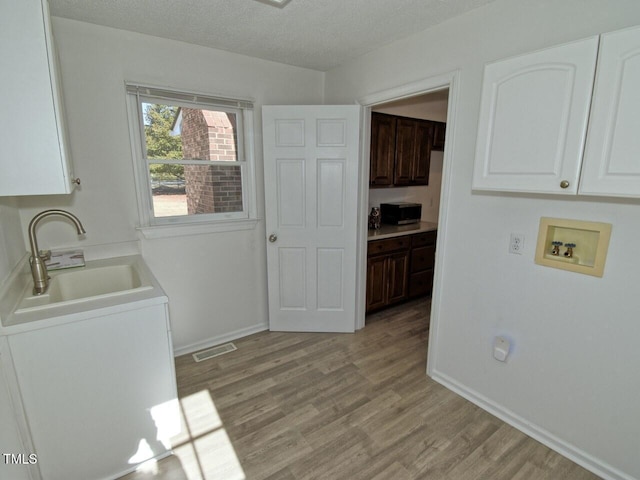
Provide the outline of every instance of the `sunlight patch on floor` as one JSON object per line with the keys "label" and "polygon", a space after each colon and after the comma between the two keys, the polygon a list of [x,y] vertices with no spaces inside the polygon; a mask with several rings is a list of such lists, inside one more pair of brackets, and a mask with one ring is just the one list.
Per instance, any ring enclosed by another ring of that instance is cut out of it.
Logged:
{"label": "sunlight patch on floor", "polygon": [[180,433],[171,439],[174,453],[179,459],[186,476],[189,480],[204,479],[244,480],[246,477],[232,444],[224,428],[223,423],[208,390],[203,390],[180,400],[182,429]]}

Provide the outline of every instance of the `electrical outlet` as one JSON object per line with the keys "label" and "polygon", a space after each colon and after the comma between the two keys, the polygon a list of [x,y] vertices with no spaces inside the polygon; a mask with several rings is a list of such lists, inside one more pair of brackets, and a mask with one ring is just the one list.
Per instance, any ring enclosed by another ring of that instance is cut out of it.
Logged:
{"label": "electrical outlet", "polygon": [[524,235],[522,234],[512,233],[510,237],[509,253],[514,254],[522,254],[524,247]]}

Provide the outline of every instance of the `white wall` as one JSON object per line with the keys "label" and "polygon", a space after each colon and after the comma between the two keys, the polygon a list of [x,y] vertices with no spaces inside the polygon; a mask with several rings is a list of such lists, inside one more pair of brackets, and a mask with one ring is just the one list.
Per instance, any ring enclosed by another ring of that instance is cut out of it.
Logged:
{"label": "white wall", "polygon": [[[82,179],[81,189],[69,196],[24,197],[19,203],[23,229],[33,215],[42,209],[55,207],[67,209],[77,214],[87,230],[86,239],[78,240],[73,229],[66,222],[49,221],[39,226],[39,242],[42,247],[80,246],[86,249],[98,245],[109,245],[110,251],[129,251],[132,243],[138,242],[136,197],[125,101],[124,81],[129,81],[206,93],[254,98],[255,102],[256,150],[259,217],[264,217],[261,123],[260,107],[264,104],[322,103],[323,75],[318,72],[269,62],[216,50],[54,17],[53,28],[59,52],[69,131],[76,175]],[[254,230],[141,241],[141,250],[147,262],[169,296],[174,346],[180,352],[264,328],[268,322],[264,223],[260,221]]]}
{"label": "white wall", "polygon": [[447,121],[448,97],[448,90],[442,90],[437,92],[406,98],[399,100],[388,102],[372,107],[372,111],[421,119],[445,122]]}
{"label": "white wall", "polygon": [[[471,184],[483,69],[483,63],[640,23],[640,3],[635,0],[563,0],[499,0],[463,16],[378,50],[326,74],[326,102],[348,103],[366,96],[459,69],[460,81],[454,132],[449,117],[450,181],[446,202],[446,229],[439,234],[440,305],[435,313],[437,335],[432,365],[433,376],[608,478],[640,478],[640,376],[637,369],[640,364],[640,294],[640,257],[637,253],[640,234],[640,206],[637,201],[496,194],[472,194]],[[614,225],[603,279],[535,265],[533,259],[540,216],[599,221]],[[497,333],[512,337],[514,349],[506,365],[492,359],[491,343]],[[509,232],[525,234],[524,255],[508,255]]]}

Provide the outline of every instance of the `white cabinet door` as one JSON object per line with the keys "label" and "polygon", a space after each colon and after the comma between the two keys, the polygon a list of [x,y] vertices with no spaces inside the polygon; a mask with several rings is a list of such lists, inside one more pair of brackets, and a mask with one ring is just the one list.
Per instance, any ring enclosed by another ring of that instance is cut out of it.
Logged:
{"label": "white cabinet door", "polygon": [[633,28],[602,35],[589,126],[579,193],[584,194],[615,196],[640,197],[640,28]]}
{"label": "white cabinet door", "polygon": [[56,68],[56,57],[51,36],[50,20],[47,0],[0,0],[0,62],[3,72],[0,78],[0,143],[2,150],[0,157],[0,195],[31,195],[69,193],[72,189],[70,166],[65,138],[60,89]]}
{"label": "white cabinet door", "polygon": [[9,336],[9,342],[24,406],[42,477],[47,480],[90,479],[115,478],[134,468],[141,461],[168,451],[167,437],[175,433],[170,427],[179,426],[174,370],[168,330],[166,304],[161,304]]}
{"label": "white cabinet door", "polygon": [[0,479],[29,480],[40,478],[34,463],[37,459],[32,456],[35,452],[25,447],[21,437],[17,422],[18,415],[14,406],[14,400],[10,392],[9,379],[12,374],[10,360],[8,356],[8,351],[5,347],[6,339],[0,337],[0,456]]}
{"label": "white cabinet door", "polygon": [[473,182],[473,188],[479,190],[571,194],[576,194],[586,132],[598,44],[598,36],[576,42],[489,64],[485,68]]}

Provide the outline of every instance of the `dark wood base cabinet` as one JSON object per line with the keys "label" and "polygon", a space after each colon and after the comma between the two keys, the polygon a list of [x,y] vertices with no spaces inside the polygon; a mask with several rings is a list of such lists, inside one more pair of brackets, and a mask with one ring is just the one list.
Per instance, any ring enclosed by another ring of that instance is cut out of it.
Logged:
{"label": "dark wood base cabinet", "polygon": [[414,298],[425,295],[431,294],[433,283],[433,278],[435,258],[435,247],[436,231],[413,235],[412,240],[410,266],[410,277],[409,281],[410,287],[409,294],[410,298]]}
{"label": "dark wood base cabinet", "polygon": [[431,231],[418,234],[401,236],[388,239],[371,241],[368,245],[367,274],[366,309],[367,313],[377,310],[414,298],[431,294],[433,282],[433,269],[435,257],[435,247],[436,231]]}

